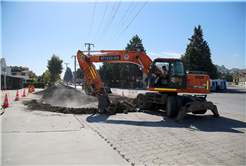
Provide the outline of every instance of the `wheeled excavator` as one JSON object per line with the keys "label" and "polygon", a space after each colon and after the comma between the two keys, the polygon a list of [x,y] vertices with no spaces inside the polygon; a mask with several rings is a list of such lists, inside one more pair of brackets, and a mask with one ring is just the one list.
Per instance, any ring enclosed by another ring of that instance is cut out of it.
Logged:
{"label": "wheeled excavator", "polygon": [[[183,60],[172,58],[158,58],[152,61],[149,56],[139,51],[119,50],[112,50],[90,51],[98,54],[84,54],[89,51],[82,51],[78,50],[77,55],[78,62],[87,82],[98,99],[98,108],[101,112],[106,111],[110,104],[110,101],[107,93],[97,72],[93,63],[102,62],[118,62],[133,63],[139,65],[147,77],[147,86],[146,88],[149,92],[138,94],[136,98],[136,106],[143,110],[148,109],[153,105],[157,105],[165,109],[168,117],[176,117],[176,121],[180,122],[188,112],[192,112],[194,114],[205,114],[209,108],[212,112],[214,117],[220,117],[216,106],[211,102],[206,100],[207,95],[210,91],[210,77],[204,72],[186,72],[185,66]],[[162,69],[164,65],[168,72],[164,78]],[[179,95],[184,93],[195,94],[193,95]]]}

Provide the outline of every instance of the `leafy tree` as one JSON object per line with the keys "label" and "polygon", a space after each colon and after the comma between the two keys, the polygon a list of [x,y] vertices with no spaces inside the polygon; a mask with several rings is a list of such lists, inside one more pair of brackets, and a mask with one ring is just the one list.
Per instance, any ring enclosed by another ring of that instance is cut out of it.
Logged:
{"label": "leafy tree", "polygon": [[234,77],[240,73],[238,72],[237,70],[232,76]]}
{"label": "leafy tree", "polygon": [[231,73],[230,75],[228,70],[224,78],[227,82],[232,82],[233,81],[233,77]]}
{"label": "leafy tree", "polygon": [[83,79],[84,77],[84,75],[81,69],[79,69],[81,68],[77,69],[76,74],[76,78],[78,78]]}
{"label": "leafy tree", "polygon": [[49,61],[48,59],[48,63],[47,67],[50,73],[50,80],[53,85],[54,85],[54,82],[58,80],[60,78],[60,74],[62,73],[63,68],[62,66],[63,60],[60,59],[58,55],[57,57],[54,53]]}
{"label": "leafy tree", "polygon": [[43,79],[45,83],[50,83],[50,80],[51,76],[50,78],[51,75],[49,70],[46,70],[43,75]]}
{"label": "leafy tree", "polygon": [[[113,80],[124,79],[124,80],[128,80],[128,78],[132,78],[134,75],[134,78],[142,76],[142,72],[139,67],[138,65],[130,63],[103,63],[103,65],[99,68],[98,72],[102,81],[105,82],[109,82]],[[139,35],[135,35],[129,42],[125,48],[126,50],[137,51],[141,52],[146,53],[146,51],[143,46],[142,41],[138,36]]]}
{"label": "leafy tree", "polygon": [[63,79],[68,82],[68,81],[72,80],[72,72],[70,68],[68,66],[64,75],[64,78]]}
{"label": "leafy tree", "polygon": [[217,74],[218,78],[222,78],[222,73],[218,70],[217,69]]}
{"label": "leafy tree", "polygon": [[185,63],[187,69],[191,71],[206,71],[210,77],[211,78],[217,78],[217,70],[216,66],[212,63],[211,56],[211,52],[208,43],[203,38],[203,31],[200,25],[198,25],[198,29],[196,26],[194,29],[194,34],[189,38],[188,39],[190,42],[187,46],[185,55],[182,55],[181,58]]}
{"label": "leafy tree", "polygon": [[36,78],[29,78],[29,81],[32,82],[38,82]]}
{"label": "leafy tree", "polygon": [[[135,64],[129,63],[130,64],[125,63],[123,68],[121,70],[121,77],[132,76],[134,76],[134,78],[139,77],[143,76],[142,75],[142,72],[139,66]],[[146,51],[143,46],[142,41],[139,37],[140,36],[137,35],[133,36],[131,40],[129,42],[125,48],[127,50],[134,51],[138,51],[146,54]]]}

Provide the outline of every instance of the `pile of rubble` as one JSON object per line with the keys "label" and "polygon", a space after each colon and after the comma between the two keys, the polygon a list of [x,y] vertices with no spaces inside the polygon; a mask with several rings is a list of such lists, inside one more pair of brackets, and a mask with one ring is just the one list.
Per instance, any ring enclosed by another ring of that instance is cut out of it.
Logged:
{"label": "pile of rubble", "polygon": [[[23,104],[28,105],[29,110],[40,110],[44,111],[57,112],[67,114],[93,114],[102,113],[97,108],[98,104],[97,103],[97,98],[94,96],[89,96],[74,88],[66,86],[52,86],[42,91],[35,93],[41,95],[40,99],[38,100],[32,100]],[[119,113],[124,113],[133,112],[137,111],[134,99],[125,97],[126,96],[117,96],[110,94],[109,97],[111,103],[109,107],[107,112],[103,112],[106,113],[112,114]]]}

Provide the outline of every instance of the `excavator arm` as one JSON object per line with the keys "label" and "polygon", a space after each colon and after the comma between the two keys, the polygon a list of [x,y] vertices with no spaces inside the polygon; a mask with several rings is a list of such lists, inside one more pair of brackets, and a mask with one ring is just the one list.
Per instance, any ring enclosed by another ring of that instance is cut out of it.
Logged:
{"label": "excavator arm", "polygon": [[[133,63],[138,65],[142,67],[143,72],[148,76],[150,67],[152,60],[145,54],[137,51],[119,50],[110,50],[92,51],[89,52],[100,52],[100,54],[90,55],[86,55],[83,53],[88,51],[80,51],[80,49],[77,53],[77,58],[81,69],[87,81],[93,92],[98,99],[98,109],[102,111],[106,111],[110,104],[110,99],[109,101],[108,95],[95,68],[93,64],[95,62],[122,62]],[[92,85],[91,81],[95,83]]]}

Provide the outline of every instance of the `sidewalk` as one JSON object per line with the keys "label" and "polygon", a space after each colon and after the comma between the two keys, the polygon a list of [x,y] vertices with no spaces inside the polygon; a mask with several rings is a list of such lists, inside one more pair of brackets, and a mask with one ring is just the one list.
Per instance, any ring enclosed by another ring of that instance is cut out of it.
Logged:
{"label": "sidewalk", "polygon": [[[10,101],[9,102],[11,107],[5,109],[5,113],[0,116],[1,130],[0,142],[2,143],[1,150],[2,148],[0,165],[47,165],[45,164],[54,165],[100,165],[131,165],[126,160],[122,158],[120,154],[116,151],[93,130],[85,128],[83,124],[77,120],[75,116],[71,114],[65,114],[37,111],[33,111],[27,110],[25,105],[21,104],[23,100],[29,100],[35,98],[39,98],[39,96],[34,94],[28,94],[27,97],[21,97],[19,101],[14,101],[17,90],[13,91],[4,91],[9,94]],[[35,89],[37,92],[43,89]],[[3,101],[4,97],[0,100]]]}

